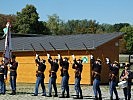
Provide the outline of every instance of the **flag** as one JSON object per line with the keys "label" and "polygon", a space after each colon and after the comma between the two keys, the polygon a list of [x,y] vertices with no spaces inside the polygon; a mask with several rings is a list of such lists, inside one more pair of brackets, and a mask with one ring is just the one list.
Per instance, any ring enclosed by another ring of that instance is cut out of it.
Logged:
{"label": "flag", "polygon": [[5,49],[3,54],[4,56],[4,62],[7,63],[8,63],[8,62],[11,57],[11,53],[12,55],[11,50],[12,50],[11,43],[11,33],[10,29],[11,27],[10,22],[7,22],[6,26],[7,27],[3,29],[5,37]]}

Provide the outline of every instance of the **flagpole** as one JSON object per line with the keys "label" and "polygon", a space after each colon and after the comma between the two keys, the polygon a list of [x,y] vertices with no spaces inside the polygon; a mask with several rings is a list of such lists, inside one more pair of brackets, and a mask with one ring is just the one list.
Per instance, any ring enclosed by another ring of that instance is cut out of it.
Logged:
{"label": "flagpole", "polygon": [[7,36],[5,38],[5,49],[3,54],[4,56],[4,61],[5,63],[9,63],[9,61],[11,57],[11,31],[10,30],[11,26],[10,22],[7,22],[6,26],[7,27],[3,29],[3,30],[5,34],[3,35]]}

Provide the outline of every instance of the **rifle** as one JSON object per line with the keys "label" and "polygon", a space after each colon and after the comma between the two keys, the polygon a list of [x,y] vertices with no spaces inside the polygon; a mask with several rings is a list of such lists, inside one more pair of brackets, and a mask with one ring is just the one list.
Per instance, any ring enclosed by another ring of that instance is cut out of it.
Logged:
{"label": "rifle", "polygon": [[43,48],[44,52],[48,54],[48,53],[42,44],[40,42],[41,47]]}
{"label": "rifle", "polygon": [[[53,46],[51,42],[49,42],[49,43],[54,50],[55,51],[57,51],[55,47]],[[57,54],[59,54],[58,51]]]}
{"label": "rifle", "polygon": [[85,47],[87,52],[89,52],[89,51],[86,45],[82,42],[84,46]]}
{"label": "rifle", "polygon": [[[35,54],[37,54],[37,53],[33,45],[31,44],[33,43],[30,44],[33,49]],[[36,65],[37,67],[37,62]]]}
{"label": "rifle", "polygon": [[37,54],[35,49],[33,45],[31,44],[33,43],[30,44],[33,49],[35,54]]}
{"label": "rifle", "polygon": [[70,49],[66,43],[65,44],[66,48],[67,46],[68,52],[68,56],[70,52]]}
{"label": "rifle", "polygon": [[66,43],[65,42],[65,46],[66,46],[69,51],[70,49]]}
{"label": "rifle", "polygon": [[49,43],[56,52],[56,49],[52,44],[50,41]]}

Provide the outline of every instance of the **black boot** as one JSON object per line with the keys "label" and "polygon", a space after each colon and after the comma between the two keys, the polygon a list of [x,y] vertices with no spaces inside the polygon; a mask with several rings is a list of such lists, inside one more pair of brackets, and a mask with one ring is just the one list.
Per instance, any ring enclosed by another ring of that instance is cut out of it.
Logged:
{"label": "black boot", "polygon": [[64,93],[62,93],[62,95],[58,98],[65,98]]}
{"label": "black boot", "polygon": [[48,96],[47,94],[47,97],[52,97],[52,96],[50,92]]}
{"label": "black boot", "polygon": [[94,100],[98,100],[98,97],[96,95]]}
{"label": "black boot", "polygon": [[99,97],[99,100],[102,100],[102,97]]}
{"label": "black boot", "polygon": [[58,97],[57,93],[55,93],[54,97]]}
{"label": "black boot", "polygon": [[116,96],[116,100],[119,100],[119,98],[120,97]]}
{"label": "black boot", "polygon": [[83,99],[83,98],[82,94],[79,98],[79,99]]}
{"label": "black boot", "polygon": [[70,98],[69,92],[68,94],[67,92],[66,98]]}
{"label": "black boot", "polygon": [[14,90],[11,91],[13,92],[9,95],[15,95],[16,93],[16,91]]}
{"label": "black boot", "polygon": [[79,99],[79,95],[76,95],[77,96],[73,98],[75,99]]}

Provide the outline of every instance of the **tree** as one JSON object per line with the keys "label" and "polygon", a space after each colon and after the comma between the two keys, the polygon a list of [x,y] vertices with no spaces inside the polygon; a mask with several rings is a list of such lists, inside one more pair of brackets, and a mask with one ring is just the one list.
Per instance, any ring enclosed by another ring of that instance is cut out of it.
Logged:
{"label": "tree", "polygon": [[[104,24],[106,23],[99,25],[98,30],[104,31],[102,32],[104,33],[110,33],[114,32],[113,25],[109,24]],[[100,28],[102,29],[99,29]]]}
{"label": "tree", "polygon": [[96,20],[89,20],[88,23],[89,23],[88,32],[91,33],[96,33],[97,28],[98,26],[98,22],[97,24]]}
{"label": "tree", "polygon": [[126,26],[128,27],[123,27],[120,31],[125,33],[124,38],[126,42],[126,47],[128,51],[128,53],[133,53],[133,26]]}
{"label": "tree", "polygon": [[59,18],[60,17],[55,14],[52,15],[50,16],[49,14],[48,18],[47,25],[46,25],[50,30],[51,33],[55,35],[58,35],[59,33],[59,25],[61,21]]}
{"label": "tree", "polygon": [[124,27],[130,26],[130,24],[126,23],[117,23],[119,24],[115,24],[114,23],[113,28],[115,32],[120,32],[120,29]]}
{"label": "tree", "polygon": [[22,33],[26,33],[27,34],[28,33],[37,34],[38,32],[41,33],[39,29],[38,29],[40,25],[39,20],[38,22],[39,17],[35,7],[32,5],[26,5],[26,7],[22,9],[22,11],[21,12],[17,12],[16,23],[17,32]]}

